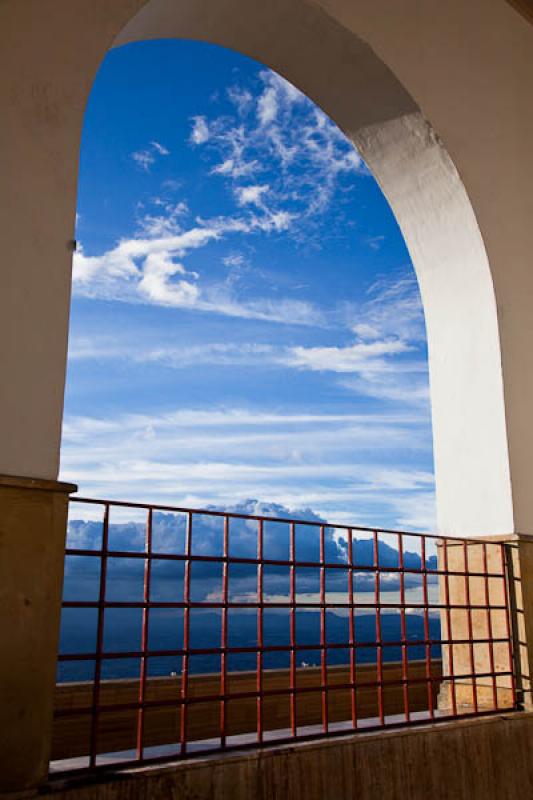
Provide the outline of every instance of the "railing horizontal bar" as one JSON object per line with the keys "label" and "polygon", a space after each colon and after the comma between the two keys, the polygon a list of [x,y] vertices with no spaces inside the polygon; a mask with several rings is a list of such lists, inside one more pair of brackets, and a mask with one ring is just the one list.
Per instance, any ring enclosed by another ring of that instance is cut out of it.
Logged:
{"label": "railing horizontal bar", "polygon": [[[192,609],[199,608],[212,609],[216,608],[255,609],[259,607],[270,608],[299,608],[303,609],[320,608],[352,608],[356,611],[362,609],[399,609],[403,608],[412,609],[432,609],[436,611],[447,608],[454,610],[486,610],[488,606],[477,604],[450,604],[446,606],[442,604],[404,603],[359,603],[353,604],[341,602],[332,602],[295,601],[295,603],[278,601],[260,603],[256,601],[245,602],[241,601],[229,601],[225,603],[221,601],[192,601],[188,604],[181,601],[151,601],[147,603],[143,601],[106,601],[102,603],[95,601],[72,601],[63,601],[63,608],[92,608],[141,609],[147,607],[158,609],[177,609],[188,607]],[[490,605],[488,610],[501,611],[506,611],[506,605]]]}
{"label": "railing horizontal bar", "polygon": [[[389,681],[376,681],[333,683],[324,684],[318,683],[313,686],[307,686],[266,689],[261,693],[263,697],[285,696],[356,689],[392,688],[402,686],[406,683],[411,686],[442,682],[442,675],[437,675],[406,679],[400,678]],[[204,703],[215,703],[257,698],[260,693],[252,690],[245,692],[235,692],[217,693],[208,695],[190,696],[184,699],[179,697],[163,700],[147,700],[143,702],[135,701],[124,703],[103,704],[98,706],[98,712],[106,712],[133,711],[141,708],[180,707],[184,705],[196,705]],[[89,714],[93,712],[93,706],[72,707],[56,710],[53,716],[60,717]],[[458,682],[474,679],[487,678],[493,679],[495,673],[468,673],[454,676],[453,681]],[[497,678],[511,677],[511,672],[496,673]],[[214,680],[218,674],[214,674]]]}
{"label": "railing horizontal bar", "polygon": [[[110,550],[105,554],[110,558],[138,559],[144,561],[164,561],[220,563],[252,565],[296,567],[301,568],[314,568],[337,569],[354,572],[409,574],[432,576],[447,575],[453,577],[505,578],[504,574],[498,573],[451,570],[441,570],[428,568],[398,567],[382,565],[368,565],[332,562],[308,561],[273,559],[264,558],[260,561],[252,557],[248,557],[196,554],[174,554],[153,552],[149,554],[142,551],[130,551]],[[103,551],[95,549],[67,548],[65,552],[66,556],[101,557]]]}
{"label": "railing horizontal bar", "polygon": [[[147,657],[151,658],[190,655],[217,655],[223,652],[232,654],[289,652],[293,649],[297,651],[314,651],[324,649],[328,650],[375,649],[378,645],[374,642],[355,642],[351,645],[346,643],[331,642],[323,645],[319,643],[313,644],[306,643],[296,644],[294,648],[290,645],[236,646],[221,647],[157,650],[153,649],[126,651],[103,651],[99,657],[96,652],[88,653],[77,653],[59,654],[58,660],[64,662],[88,660],[94,660],[98,657],[104,659],[125,659]],[[467,639],[413,639],[411,640],[383,640],[379,646],[384,648],[415,647],[425,646],[468,645],[471,641]],[[508,644],[509,638],[484,638],[474,639],[474,644]]]}

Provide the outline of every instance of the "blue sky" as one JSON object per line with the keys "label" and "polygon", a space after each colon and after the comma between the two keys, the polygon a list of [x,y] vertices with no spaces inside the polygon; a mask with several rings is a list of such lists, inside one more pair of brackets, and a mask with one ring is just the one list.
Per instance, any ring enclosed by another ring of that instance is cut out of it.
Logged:
{"label": "blue sky", "polygon": [[238,54],[203,43],[167,41],[131,45],[109,52],[99,72],[87,107],[81,152],[77,232],[61,474],[88,495],[191,505],[233,506],[251,498],[293,509],[308,508],[333,521],[407,528],[434,528],[434,495],[425,331],[417,284],[400,231],[376,183],[350,143],[315,105],[270,70]]}

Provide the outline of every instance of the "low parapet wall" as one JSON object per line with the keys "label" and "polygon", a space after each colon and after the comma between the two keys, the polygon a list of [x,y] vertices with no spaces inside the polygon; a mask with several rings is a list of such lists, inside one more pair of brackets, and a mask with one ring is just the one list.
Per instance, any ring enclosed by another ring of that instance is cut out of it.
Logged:
{"label": "low parapet wall", "polygon": [[533,738],[533,714],[516,712],[512,714],[457,721],[395,731],[356,735],[345,738],[282,746],[213,758],[205,758],[147,770],[139,770],[106,778],[104,782],[63,786],[56,784],[47,788],[41,796],[53,796],[58,800],[161,800],[193,798],[197,800],[333,800],[469,800],[513,800],[533,797],[533,760],[530,755]]}
{"label": "low parapet wall", "polygon": [[[92,682],[57,684],[54,708],[55,714],[52,745],[52,761],[83,756],[89,752],[91,729],[91,716],[87,713],[63,716],[67,710],[83,707],[90,709],[92,701]],[[128,750],[136,746],[137,709],[102,711],[99,718],[98,751],[104,753]],[[263,690],[285,692],[265,695],[262,710],[264,731],[290,728],[289,669],[278,670],[265,670],[263,674]],[[296,696],[297,724],[303,726],[320,724],[322,717],[321,671],[318,666],[297,669],[296,687],[304,691]],[[145,713],[144,728],[144,742],[145,748],[179,742],[181,715],[179,706],[150,707]],[[205,702],[193,703],[188,707],[187,724],[187,740],[193,742],[219,736],[219,700],[209,699]],[[378,698],[376,664],[358,665],[356,678],[359,685],[355,693],[356,708],[358,720],[378,716]],[[229,701],[227,705],[227,735],[250,733],[257,729],[257,699],[253,696]],[[383,667],[383,705],[386,716],[400,714],[404,711],[404,699],[401,664],[387,662]],[[427,709],[429,704],[425,661],[411,661],[408,666],[409,681],[408,694],[409,708],[412,713]],[[102,706],[135,703],[139,695],[139,679],[102,681],[99,700]],[[179,676],[148,679],[145,696],[148,701],[163,703],[179,699],[181,687]],[[352,696],[351,688],[333,688],[328,693],[328,719],[332,723],[350,720]],[[216,697],[220,691],[220,674],[206,674],[189,676],[188,697],[192,699]],[[234,672],[227,675],[228,694],[256,693],[256,672]],[[344,687],[350,683],[350,669],[346,666],[328,667],[328,687]],[[430,695],[435,708],[442,669],[441,661],[436,660],[431,663],[431,675],[438,680],[432,682]]]}

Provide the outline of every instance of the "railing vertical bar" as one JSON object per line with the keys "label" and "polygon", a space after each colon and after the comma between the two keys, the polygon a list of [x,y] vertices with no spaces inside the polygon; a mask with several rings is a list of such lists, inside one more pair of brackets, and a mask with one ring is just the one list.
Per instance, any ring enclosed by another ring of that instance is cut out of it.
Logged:
{"label": "railing vertical bar", "polygon": [[227,725],[227,647],[228,637],[227,633],[228,613],[228,568],[229,546],[229,518],[225,514],[224,519],[223,542],[222,597],[221,640],[221,665],[220,688],[221,695],[220,708],[220,731],[221,747],[225,747],[226,743]]}
{"label": "railing vertical bar", "polygon": [[446,539],[441,539],[441,544],[443,555],[444,581],[444,598],[447,634],[447,638],[450,643],[447,645],[448,663],[448,676],[450,680],[450,690],[453,716],[457,716],[457,703],[454,668],[454,659],[452,625],[452,621],[450,605],[449,571],[448,558],[448,543]]}
{"label": "railing vertical bar", "polygon": [[257,736],[258,742],[263,742],[263,728],[264,724],[263,715],[263,658],[264,636],[264,615],[263,566],[263,541],[264,537],[263,524],[263,520],[258,520],[258,527],[257,556],[258,561],[257,570],[257,598],[258,602],[257,617],[257,641],[258,647],[256,659],[257,720]]}
{"label": "railing vertical bar", "polygon": [[329,728],[328,713],[328,674],[327,663],[328,655],[327,646],[326,599],[326,582],[325,559],[325,528],[321,525],[320,530],[320,601],[321,605],[320,610],[320,632],[321,654],[321,672],[322,694],[322,726],[324,733],[327,733]]}
{"label": "railing vertical bar", "polygon": [[422,577],[423,593],[424,615],[425,660],[425,665],[427,684],[428,707],[430,718],[434,718],[433,697],[433,686],[431,672],[431,648],[430,641],[429,608],[426,550],[426,540],[423,536],[421,539],[421,555]]}
{"label": "railing vertical bar", "polygon": [[92,712],[89,761],[89,769],[95,769],[98,744],[98,737],[102,664],[103,646],[105,619],[105,606],[107,571],[107,565],[109,545],[109,519],[110,509],[109,504],[105,503],[104,510],[101,553],[100,560],[100,572],[96,644],[94,678],[92,697]]}
{"label": "railing vertical bar", "polygon": [[[500,544],[501,565],[503,578],[504,602],[507,610],[505,615],[506,623],[506,633],[508,644],[509,665],[511,676],[511,684],[513,708],[523,708],[523,690],[519,632],[518,631],[518,620],[516,603],[515,578],[512,557],[512,545]],[[511,628],[510,615],[513,620],[513,632]],[[519,695],[517,691],[517,679],[519,683]]]}
{"label": "railing vertical bar", "polygon": [[181,702],[180,725],[180,747],[181,755],[185,755],[187,751],[188,685],[189,679],[190,622],[190,600],[191,566],[190,556],[192,551],[193,521],[193,512],[187,512],[184,552],[186,558],[184,564],[183,597],[184,601],[183,616],[183,649],[181,679]]}
{"label": "railing vertical bar", "polygon": [[464,570],[465,604],[467,607],[467,613],[468,633],[469,645],[468,645],[472,686],[472,697],[474,710],[476,714],[478,710],[477,684],[475,674],[475,660],[473,640],[473,627],[470,594],[469,560],[468,555],[468,544],[465,540],[463,543],[464,565]]}
{"label": "railing vertical bar", "polygon": [[488,568],[487,546],[485,542],[482,545],[484,580],[484,596],[486,608],[487,622],[487,633],[489,641],[488,647],[489,649],[489,667],[492,674],[492,682],[493,704],[496,710],[498,706],[498,695],[495,669],[494,648],[492,640],[493,636],[492,620],[491,616]]}
{"label": "railing vertical bar", "polygon": [[297,735],[296,685],[296,588],[295,555],[295,524],[291,522],[289,528],[289,534],[290,540],[289,544],[290,576],[290,674],[289,678],[290,698],[290,720],[292,737]]}
{"label": "railing vertical bar", "polygon": [[385,723],[384,704],[383,677],[383,654],[382,637],[381,614],[380,578],[379,563],[379,540],[377,530],[373,530],[373,565],[375,570],[374,583],[375,619],[376,648],[377,664],[377,676],[378,714],[381,725]]}
{"label": "railing vertical bar", "polygon": [[403,695],[404,713],[406,721],[410,720],[409,694],[408,677],[408,662],[405,597],[404,549],[403,542],[403,536],[400,532],[398,535],[398,560],[400,572],[400,599],[401,607],[400,612],[401,634],[402,679],[403,683]]}
{"label": "railing vertical bar", "polygon": [[[137,758],[142,761],[144,750],[145,706],[148,665],[147,655],[149,648],[149,609],[151,586],[151,570],[152,562],[151,558],[146,558],[144,566],[143,597],[145,605],[143,609],[142,620],[141,648],[142,652],[140,667],[139,700],[139,705],[137,727]],[[150,507],[147,512],[145,543],[145,552],[149,557],[152,553],[152,537],[153,511]]]}
{"label": "railing vertical bar", "polygon": [[349,613],[350,676],[351,692],[351,709],[352,725],[355,730],[358,724],[357,714],[356,673],[355,625],[354,620],[355,609],[354,606],[353,575],[353,532],[350,528],[348,532],[347,542],[348,550],[348,562],[349,566],[348,575],[348,591]]}

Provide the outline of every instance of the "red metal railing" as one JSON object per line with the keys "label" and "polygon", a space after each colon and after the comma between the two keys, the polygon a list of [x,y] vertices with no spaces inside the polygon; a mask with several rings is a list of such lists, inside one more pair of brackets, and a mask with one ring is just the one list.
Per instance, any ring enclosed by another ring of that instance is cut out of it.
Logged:
{"label": "red metal railing", "polygon": [[[97,592],[84,596],[83,570],[73,570],[74,597],[65,596],[62,609],[91,610],[95,615],[94,646],[64,648],[59,655],[60,680],[72,679],[73,667],[81,668],[84,687],[90,681],[90,701],[55,709],[55,725],[72,718],[89,725],[82,758],[54,761],[53,768],[64,772],[129,766],[269,743],[405,725],[516,708],[516,698],[505,551],[505,545],[394,531],[218,511],[73,498],[70,516],[89,508],[98,512],[99,543],[67,542],[67,563],[96,564]],[[140,611],[140,646],[118,648],[107,634],[108,616],[116,609]],[[134,679],[136,696],[126,702],[103,700],[110,679],[104,668],[118,663],[139,664]],[[142,566],[142,593],[133,599],[117,599],[108,569],[118,564]],[[151,691],[150,664],[170,658],[181,662],[175,671],[176,691],[171,697],[155,697]],[[117,721],[121,714],[135,727],[134,745],[112,753],[100,734],[113,714]],[[174,647],[156,648],[150,643],[155,614],[164,611],[181,613]],[[147,715],[159,711],[177,712],[174,737],[163,746],[146,741]],[[234,645],[228,635],[229,614],[255,614],[255,641]],[[184,565],[179,578],[167,578],[182,596],[171,600],[154,595],[154,575],[161,565]],[[218,639],[196,645],[190,635],[209,618],[192,619],[195,611],[218,612]],[[235,692],[229,660],[238,657],[254,659],[253,683]],[[218,734],[200,740],[188,718],[196,706],[211,715],[218,706],[218,721],[209,722]],[[200,656],[220,658],[220,666],[200,693],[191,660]],[[309,609],[320,618],[318,641],[302,642],[298,634],[298,614]],[[288,615],[288,643],[265,635],[266,615],[274,610]],[[287,726],[265,721],[265,703],[288,702]],[[288,657],[286,684],[274,685],[265,659]],[[254,722],[235,727],[228,718],[228,708],[238,702],[253,710]],[[317,725],[299,719],[302,699],[312,695],[319,695]],[[114,526],[112,514],[144,514],[142,544],[138,540],[139,527]],[[220,521],[221,548],[219,553],[202,551],[207,522],[212,528]],[[298,666],[299,657],[318,652],[317,680],[311,685],[301,684],[308,665]],[[246,591],[232,592],[234,569],[248,569]],[[328,629],[339,621],[347,621],[345,638],[333,640]],[[171,515],[184,537],[174,546],[166,515]],[[231,534],[237,525],[246,548],[236,556]],[[359,710],[363,693],[372,694],[372,714]],[[213,570],[221,571],[219,592],[208,591]],[[162,544],[154,541],[161,515],[167,534]],[[304,533],[305,558],[298,558],[297,532]],[[288,555],[280,557],[279,540],[288,535]],[[440,686],[449,700],[437,708],[436,695]],[[270,555],[265,545],[266,530],[276,546]],[[317,536],[316,556],[310,557],[308,543]],[[333,694],[343,701],[335,704],[335,719],[329,714]],[[319,576],[315,586],[309,589],[310,571]],[[288,588],[280,590],[279,579],[288,576]],[[200,600],[191,589],[205,587]],[[444,677],[434,667],[443,659]],[[338,678],[345,662],[347,681]],[[278,582],[272,590],[269,570]],[[132,543],[123,544],[131,528]],[[114,530],[122,531],[116,547]],[[422,686],[428,700],[419,701]],[[308,591],[299,591],[300,578]]]}

